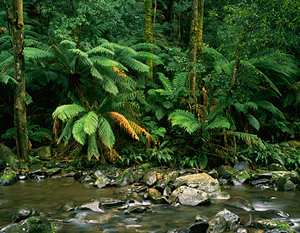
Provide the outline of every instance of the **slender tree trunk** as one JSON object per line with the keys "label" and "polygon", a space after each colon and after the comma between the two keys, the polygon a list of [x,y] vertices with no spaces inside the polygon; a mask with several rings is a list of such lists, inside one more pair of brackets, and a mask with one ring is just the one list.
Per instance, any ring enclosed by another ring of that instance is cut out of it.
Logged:
{"label": "slender tree trunk", "polygon": [[191,69],[189,74],[190,90],[191,95],[195,102],[196,100],[196,80],[197,78],[196,67],[198,56],[198,48],[199,44],[198,40],[199,32],[198,33],[199,27],[199,19],[198,21],[199,15],[199,4],[198,0],[193,0],[192,13],[191,33],[190,37],[191,57]]}
{"label": "slender tree trunk", "polygon": [[[145,23],[144,28],[144,37],[146,42],[149,43],[154,43],[153,23],[153,16],[154,12],[153,11],[153,0],[144,0],[144,19]],[[150,71],[148,77],[149,81],[153,79],[153,60],[151,59],[150,58],[147,62],[148,66],[150,67]]]}
{"label": "slender tree trunk", "polygon": [[28,160],[28,148],[29,144],[27,128],[26,103],[25,101],[26,97],[26,87],[24,71],[24,27],[23,4],[23,0],[12,0],[12,8],[10,13],[11,22],[12,40],[14,55],[15,73],[14,77],[16,81],[15,95],[14,112],[14,122],[17,134],[16,133],[16,138],[17,152],[20,159],[24,160]]}
{"label": "slender tree trunk", "polygon": [[198,41],[198,47],[199,57],[202,53],[203,45],[203,36],[204,20],[204,0],[198,0],[198,18],[198,37],[197,35]]}
{"label": "slender tree trunk", "polygon": [[240,48],[239,45],[235,53],[235,61],[232,74],[231,83],[231,90],[236,85],[237,79],[238,74],[240,66]]}

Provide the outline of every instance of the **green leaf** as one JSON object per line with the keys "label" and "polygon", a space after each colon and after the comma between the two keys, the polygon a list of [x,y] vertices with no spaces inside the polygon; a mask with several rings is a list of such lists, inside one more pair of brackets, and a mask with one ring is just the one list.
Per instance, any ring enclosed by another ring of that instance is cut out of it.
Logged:
{"label": "green leaf", "polygon": [[84,130],[84,125],[87,115],[87,114],[85,115],[74,123],[73,127],[72,132],[73,137],[79,144],[84,145],[86,141],[86,134]]}
{"label": "green leaf", "polygon": [[230,129],[231,125],[229,121],[226,117],[222,116],[219,116],[217,117],[210,123],[206,126],[206,129]]}
{"label": "green leaf", "polygon": [[115,95],[116,96],[119,92],[118,88],[115,84],[114,82],[109,79],[104,82],[104,87],[103,85],[104,90],[111,94]]}
{"label": "green leaf", "polygon": [[177,110],[170,114],[169,118],[170,122],[171,120],[172,126],[176,126],[176,125],[184,129],[190,134],[194,133],[197,130],[201,127],[201,124],[199,122],[191,112],[189,112],[182,110]]}
{"label": "green leaf", "polygon": [[257,121],[257,117],[256,119],[253,115],[247,115],[247,120],[248,118],[249,123],[252,127],[258,131],[260,128],[260,124],[258,120]]}
{"label": "green leaf", "polygon": [[88,157],[88,160],[91,160],[93,156],[94,157],[98,160],[100,156],[97,144],[96,138],[96,134],[93,134],[88,137],[88,149],[87,153]]}
{"label": "green leaf", "polygon": [[87,113],[84,124],[84,130],[86,134],[91,135],[96,133],[98,125],[98,116],[95,112],[91,111],[92,112]]}
{"label": "green leaf", "polygon": [[57,118],[65,122],[75,117],[81,113],[85,111],[85,109],[81,106],[77,104],[70,104],[68,105],[62,105],[56,108],[52,115],[54,119]]}
{"label": "green leaf", "polygon": [[206,154],[200,154],[198,159],[200,168],[203,169],[205,169],[207,167],[208,163],[208,158]]}
{"label": "green leaf", "polygon": [[103,117],[99,117],[98,135],[100,138],[103,144],[106,146],[110,149],[112,149],[112,148],[115,143],[115,138],[114,133],[111,127],[109,122]]}

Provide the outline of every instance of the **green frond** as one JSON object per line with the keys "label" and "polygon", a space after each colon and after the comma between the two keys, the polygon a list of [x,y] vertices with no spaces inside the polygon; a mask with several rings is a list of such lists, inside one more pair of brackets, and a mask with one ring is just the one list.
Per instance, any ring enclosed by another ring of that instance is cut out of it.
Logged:
{"label": "green frond", "polygon": [[189,112],[182,110],[177,110],[175,111],[169,115],[169,119],[171,122],[172,126],[178,126],[184,129],[190,134],[191,134],[198,130],[201,126],[201,125],[199,122],[191,112]]}
{"label": "green frond", "polygon": [[139,51],[136,56],[134,56],[136,59],[144,61],[151,60],[152,60],[155,65],[159,65],[164,63],[163,62],[160,58],[160,57],[150,52],[140,51]]}
{"label": "green frond", "polygon": [[86,114],[74,123],[72,131],[73,138],[80,144],[83,145],[85,144],[87,135],[86,134],[84,128],[85,123],[87,115],[88,114]]}
{"label": "green frond", "polygon": [[57,107],[55,111],[54,111],[52,115],[54,119],[57,118],[64,122],[65,122],[79,115],[80,113],[85,112],[85,109],[81,106],[77,104],[71,104],[67,105],[64,105]]}
{"label": "green frond", "polygon": [[103,80],[103,76],[101,74],[95,66],[92,66],[90,70],[91,75],[95,78],[101,80]]}
{"label": "green frond", "polygon": [[93,62],[92,61],[89,57],[89,55],[85,52],[79,49],[72,49],[68,50],[70,51],[78,56],[78,57],[81,62],[89,67],[92,67],[93,66]]}
{"label": "green frond", "polygon": [[5,84],[6,85],[9,83],[17,84],[17,81],[11,76],[7,74],[0,73],[0,82]]}
{"label": "green frond", "polygon": [[60,42],[60,45],[66,49],[75,49],[76,47],[76,43],[72,41],[68,40],[64,40]]}
{"label": "green frond", "polygon": [[67,121],[66,125],[65,125],[61,134],[59,138],[58,139],[57,143],[59,144],[62,140],[66,145],[68,143],[72,135],[72,130],[74,121],[75,120],[71,119]]}
{"label": "green frond", "polygon": [[256,119],[253,115],[249,114],[248,116],[247,114],[247,118],[249,123],[252,127],[258,131],[260,128],[260,123],[257,118]]}
{"label": "green frond", "polygon": [[187,76],[188,76],[186,72],[180,72],[182,73],[177,73],[174,77],[173,82],[172,80],[173,88],[176,90],[182,90],[186,89],[187,85]]}
{"label": "green frond", "polygon": [[123,70],[128,71],[128,69],[120,63],[118,61],[114,60],[104,57],[92,57],[91,60],[96,64],[102,67],[109,68],[117,67]]}
{"label": "green frond", "polygon": [[119,92],[118,88],[115,84],[114,82],[109,79],[108,79],[104,81],[104,85],[103,87],[105,91],[113,95],[117,95]]}
{"label": "green frond", "polygon": [[24,51],[25,58],[30,59],[34,59],[38,60],[41,59],[50,58],[52,57],[52,53],[46,50],[41,49],[37,48],[30,47],[26,47],[25,46]]}
{"label": "green frond", "polygon": [[133,58],[129,57],[127,58],[122,60],[122,64],[123,63],[132,69],[138,72],[143,73],[148,73],[150,69],[148,68],[150,67],[145,64]]}
{"label": "green frond", "polygon": [[98,135],[101,140],[102,143],[110,149],[112,149],[112,148],[115,143],[115,138],[114,133],[112,129],[110,124],[104,117],[100,116],[99,118]]}
{"label": "green frond", "polygon": [[263,101],[258,101],[256,102],[259,107],[260,108],[265,110],[280,118],[281,119],[285,119],[285,117],[282,111],[280,110],[270,102],[265,100],[261,100]]}
{"label": "green frond", "polygon": [[98,116],[95,112],[91,111],[87,113],[85,119],[84,126],[84,130],[86,134],[91,135],[96,133],[98,125]]}
{"label": "green frond", "polygon": [[94,157],[98,160],[100,156],[99,152],[96,138],[96,134],[93,134],[88,136],[88,148],[87,150],[88,160],[90,160]]}
{"label": "green frond", "polygon": [[261,149],[266,149],[266,147],[262,140],[256,135],[248,133],[240,132],[227,132],[226,134],[230,136],[232,136],[239,140],[240,140],[246,143],[247,145],[252,146],[256,146]]}
{"label": "green frond", "polygon": [[171,93],[173,90],[172,84],[170,80],[162,73],[158,73],[159,80],[160,80],[165,90],[166,91]]}
{"label": "green frond", "polygon": [[231,125],[229,121],[226,117],[222,116],[218,116],[204,128],[208,129],[206,130],[219,129],[230,129]]}
{"label": "green frond", "polygon": [[102,55],[113,56],[116,54],[113,51],[107,48],[100,46],[96,46],[98,47],[95,47],[89,50],[87,53],[89,56],[98,55]]}
{"label": "green frond", "polygon": [[157,45],[149,43],[139,43],[134,45],[131,47],[137,51],[147,51],[160,50],[160,49]]}

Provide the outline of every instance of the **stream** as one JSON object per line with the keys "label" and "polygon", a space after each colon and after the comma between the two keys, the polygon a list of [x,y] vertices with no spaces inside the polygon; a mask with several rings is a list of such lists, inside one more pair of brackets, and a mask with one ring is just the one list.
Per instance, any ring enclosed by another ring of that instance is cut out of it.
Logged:
{"label": "stream", "polygon": [[[71,178],[64,178],[62,179],[48,179],[37,182],[29,180],[24,182],[19,182],[11,186],[0,186],[0,229],[5,226],[11,223],[14,213],[21,208],[33,208],[45,214],[50,219],[57,223],[59,227],[59,232],[64,233],[76,233],[121,232],[125,233],[140,232],[166,233],[170,230],[183,227],[192,223],[197,215],[211,217],[219,211],[226,208],[238,214],[243,221],[249,221],[246,219],[261,218],[286,219],[293,224],[293,228],[296,232],[300,232],[300,204],[299,202],[300,192],[278,192],[251,188],[244,186],[234,186],[224,190],[231,195],[231,200],[223,201],[219,200],[209,206],[189,207],[180,206],[174,207],[167,205],[153,205],[151,210],[144,213],[131,214],[127,214],[117,208],[104,208],[104,213],[95,213],[85,210],[81,210],[70,212],[62,209],[68,203],[74,203],[78,206],[96,200],[104,200],[110,198],[126,201],[128,189],[126,187],[120,188],[110,188],[98,189],[83,185]],[[250,210],[242,206],[244,202],[249,203],[253,206],[254,210]]]}

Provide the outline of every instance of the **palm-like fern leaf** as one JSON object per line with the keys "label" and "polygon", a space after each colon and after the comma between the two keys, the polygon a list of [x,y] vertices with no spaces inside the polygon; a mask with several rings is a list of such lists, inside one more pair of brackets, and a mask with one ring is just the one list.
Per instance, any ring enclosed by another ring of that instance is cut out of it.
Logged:
{"label": "palm-like fern leaf", "polygon": [[89,135],[95,134],[97,130],[98,126],[98,116],[95,112],[91,111],[88,113],[87,114],[85,118],[84,127],[84,132]]}
{"label": "palm-like fern leaf", "polygon": [[87,135],[86,134],[84,130],[85,121],[87,116],[87,114],[86,114],[74,123],[72,131],[73,138],[80,144],[83,145],[85,144]]}
{"label": "palm-like fern leaf", "polygon": [[104,145],[110,149],[112,148],[115,143],[115,137],[112,129],[110,124],[104,117],[100,116],[99,119],[98,131],[98,135],[101,140],[101,141]]}
{"label": "palm-like fern leaf", "polygon": [[88,160],[90,160],[94,157],[98,160],[100,156],[98,149],[97,141],[96,139],[96,135],[94,134],[88,136],[88,148],[87,150]]}
{"label": "palm-like fern leaf", "polygon": [[201,126],[201,125],[194,115],[190,112],[189,112],[182,110],[177,110],[170,114],[169,118],[170,122],[171,120],[172,126],[176,126],[176,125],[184,129],[190,134],[191,134],[198,130]]}
{"label": "palm-like fern leaf", "polygon": [[52,115],[54,119],[57,118],[64,122],[68,121],[68,120],[73,118],[77,116],[81,113],[85,111],[85,109],[81,106],[77,104],[71,104],[67,105],[64,105],[57,107],[55,111],[54,111]]}

